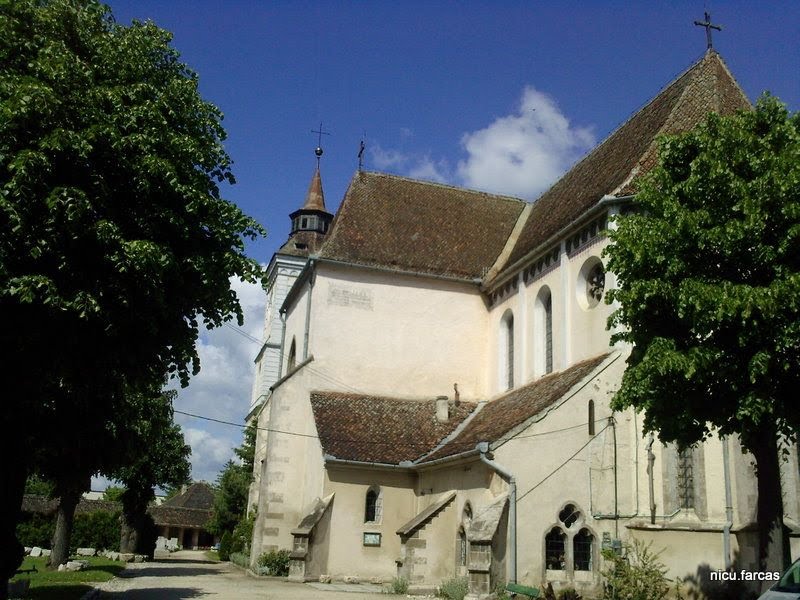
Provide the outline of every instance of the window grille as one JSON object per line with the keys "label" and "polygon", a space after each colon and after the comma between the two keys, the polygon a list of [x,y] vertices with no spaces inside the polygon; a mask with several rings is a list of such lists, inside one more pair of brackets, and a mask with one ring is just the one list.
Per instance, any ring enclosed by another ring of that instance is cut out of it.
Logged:
{"label": "window grille", "polygon": [[693,474],[693,455],[692,448],[685,448],[678,451],[678,492],[680,508],[685,509],[690,509],[695,508],[694,479]]}
{"label": "window grille", "polygon": [[558,527],[554,527],[547,535],[545,539],[546,546],[545,551],[546,568],[550,570],[562,570],[566,568],[566,546],[565,542],[566,536]]}
{"label": "window grille", "polygon": [[593,537],[587,529],[581,529],[579,533],[574,536],[573,541],[573,548],[574,570],[579,571],[592,571],[592,555]]}

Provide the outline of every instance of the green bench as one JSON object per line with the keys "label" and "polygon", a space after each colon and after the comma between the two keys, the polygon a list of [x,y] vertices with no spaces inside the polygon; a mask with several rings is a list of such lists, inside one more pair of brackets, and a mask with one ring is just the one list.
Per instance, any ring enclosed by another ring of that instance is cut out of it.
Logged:
{"label": "green bench", "polygon": [[522,585],[510,583],[506,585],[506,590],[512,593],[512,598],[514,594],[515,595],[520,595],[525,596],[529,598],[539,598],[539,589]]}

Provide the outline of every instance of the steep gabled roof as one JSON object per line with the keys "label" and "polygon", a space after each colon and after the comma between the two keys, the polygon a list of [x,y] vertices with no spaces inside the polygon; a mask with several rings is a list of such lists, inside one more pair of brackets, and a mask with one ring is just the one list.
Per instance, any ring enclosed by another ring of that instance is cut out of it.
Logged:
{"label": "steep gabled roof", "polygon": [[567,392],[596,369],[608,355],[606,354],[578,363],[564,371],[543,377],[487,403],[465,426],[452,440],[420,461],[421,466],[431,461],[460,453],[475,447],[480,442],[493,442],[502,438],[505,434],[562,398]]}
{"label": "steep gabled roof", "polygon": [[391,175],[360,171],[355,174],[320,253],[320,258],[425,274],[442,275],[466,279],[480,278],[500,254],[525,204],[522,200]]}
{"label": "steep gabled roof", "polygon": [[509,267],[573,222],[605,196],[627,196],[635,193],[641,176],[651,170],[657,159],[657,137],[664,134],[688,131],[698,124],[711,112],[727,114],[752,106],[718,54],[712,50],[675,80],[571,169],[534,203],[530,214],[507,263]]}
{"label": "steep gabled roof", "polygon": [[450,417],[447,422],[440,422],[436,419],[435,400],[412,400],[327,391],[313,391],[311,395],[311,404],[323,453],[334,458],[369,463],[398,464],[403,461],[412,461],[428,452],[453,431],[476,407],[475,403],[462,402],[457,406],[450,402]]}
{"label": "steep gabled roof", "polygon": [[209,510],[212,508],[214,499],[214,491],[209,484],[202,482],[197,482],[190,485],[179,494],[164,501],[161,506],[167,508],[181,508],[205,510]]}

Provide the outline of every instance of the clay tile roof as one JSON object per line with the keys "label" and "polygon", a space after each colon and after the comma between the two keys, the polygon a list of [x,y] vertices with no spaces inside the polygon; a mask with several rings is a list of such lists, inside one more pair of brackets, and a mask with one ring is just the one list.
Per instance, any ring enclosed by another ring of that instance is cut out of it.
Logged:
{"label": "clay tile roof", "polygon": [[487,403],[466,425],[462,431],[444,446],[423,459],[420,464],[462,452],[473,448],[480,442],[492,442],[499,439],[508,432],[551,405],[562,397],[574,386],[590,374],[609,354],[605,354],[579,363],[564,371],[543,377],[529,384],[513,390],[502,396]]}
{"label": "clay tile roof", "polygon": [[164,501],[160,506],[166,508],[181,508],[207,510],[212,509],[214,498],[214,490],[210,485],[204,482],[197,482],[188,486],[183,492]]}
{"label": "clay tile roof", "polygon": [[322,258],[407,271],[469,279],[482,277],[485,270],[491,267],[503,248],[525,204],[522,200],[391,175],[359,171],[353,178],[320,254]]}
{"label": "clay tile roof", "polygon": [[156,525],[163,526],[188,527],[203,529],[209,521],[212,514],[211,510],[196,509],[170,506],[162,506],[151,506],[148,510]]}
{"label": "clay tile roof", "polygon": [[[55,513],[58,507],[59,501],[57,498],[50,498],[43,496],[27,494],[23,496],[21,507],[22,512],[45,514],[43,515],[50,515]],[[81,498],[76,506],[75,514],[85,514],[100,510],[113,513],[121,511],[122,507],[121,503],[113,501],[103,500],[90,500],[85,498]]]}
{"label": "clay tile roof", "polygon": [[306,257],[310,254],[316,253],[320,248],[325,238],[324,234],[314,231],[298,231],[290,235],[289,239],[283,244],[277,252],[277,254]]}
{"label": "clay tile roof", "polygon": [[717,53],[709,50],[704,57],[676,79],[569,171],[536,201],[507,263],[511,265],[569,224],[607,195],[624,196],[634,194],[641,177],[655,165],[657,157],[657,136],[690,130],[704,119],[709,112],[729,114],[738,110],[751,108],[749,101]]}
{"label": "clay tile roof", "polygon": [[437,421],[435,415],[435,400],[410,400],[327,391],[313,391],[311,395],[311,403],[319,437],[324,453],[338,459],[376,463],[395,464],[416,459],[432,449],[455,429],[476,408],[474,403],[462,402],[457,407],[450,403],[450,419],[444,423]]}
{"label": "clay tile roof", "polygon": [[302,210],[314,210],[326,212],[323,192],[319,168],[317,168],[313,176],[309,187],[304,205]]}

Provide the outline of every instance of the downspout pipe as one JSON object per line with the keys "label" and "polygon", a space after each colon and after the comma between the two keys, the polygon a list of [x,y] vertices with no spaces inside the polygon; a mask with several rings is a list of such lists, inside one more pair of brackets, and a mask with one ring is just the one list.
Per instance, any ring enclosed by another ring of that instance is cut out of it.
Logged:
{"label": "downspout pipe", "polygon": [[726,521],[723,528],[723,549],[725,569],[728,570],[731,568],[731,556],[730,535],[733,522],[733,514],[731,484],[729,462],[729,445],[727,436],[721,439],[723,454],[723,468],[725,492],[726,512]]}
{"label": "downspout pipe", "polygon": [[650,523],[655,525],[656,511],[656,507],[654,493],[654,469],[655,455],[652,449],[655,440],[654,435],[650,433],[647,445],[647,468],[649,488]]}
{"label": "downspout pipe", "polygon": [[515,477],[507,470],[489,458],[489,444],[486,442],[480,442],[476,447],[480,455],[480,460],[509,482],[509,500],[510,504],[509,509],[510,537],[509,559],[510,565],[510,583],[517,583],[517,513],[516,509],[517,495],[517,487]]}

